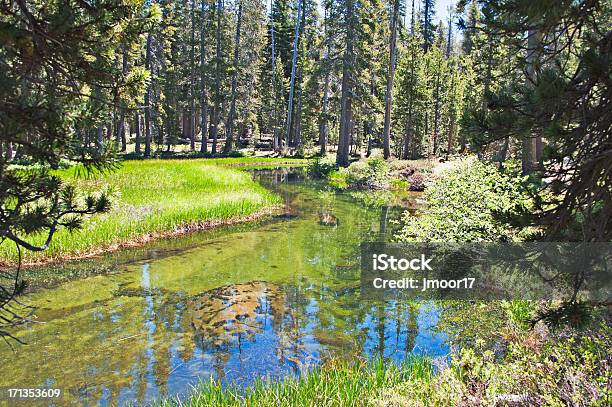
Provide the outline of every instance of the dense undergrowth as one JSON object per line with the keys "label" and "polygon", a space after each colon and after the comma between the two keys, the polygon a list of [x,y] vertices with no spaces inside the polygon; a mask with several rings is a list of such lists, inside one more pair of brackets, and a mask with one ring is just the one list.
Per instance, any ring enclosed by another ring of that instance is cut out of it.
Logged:
{"label": "dense undergrowth", "polygon": [[339,190],[360,191],[392,190],[405,189],[416,191],[424,190],[426,181],[433,166],[433,161],[427,160],[385,160],[378,152],[365,159],[356,161],[345,168],[337,168],[333,157],[319,157],[311,161],[308,167],[308,172],[311,177],[316,178],[327,179],[332,187]]}
{"label": "dense undergrowth", "polygon": [[526,177],[522,176],[518,163],[508,162],[502,171],[493,164],[479,161],[473,157],[458,162],[434,180],[425,191],[426,210],[417,214],[406,212],[403,217],[403,227],[397,238],[401,241],[453,241],[457,242],[496,241],[514,241],[523,239],[532,230],[512,228],[505,219],[518,214],[531,206],[531,200]]}

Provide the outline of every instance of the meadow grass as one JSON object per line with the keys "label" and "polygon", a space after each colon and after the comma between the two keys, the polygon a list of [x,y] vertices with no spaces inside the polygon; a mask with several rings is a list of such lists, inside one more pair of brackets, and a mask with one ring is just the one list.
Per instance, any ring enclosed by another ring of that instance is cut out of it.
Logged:
{"label": "meadow grass", "polygon": [[[155,236],[175,232],[189,226],[193,228],[225,223],[254,215],[281,202],[278,197],[252,180],[250,174],[230,166],[272,167],[280,164],[301,163],[305,160],[238,157],[234,158],[177,160],[163,159],[124,161],[118,170],[86,177],[75,167],[59,171],[59,175],[68,183],[76,184],[81,191],[95,191],[108,188],[114,193],[113,206],[110,212],[93,216],[85,220],[82,229],[70,233],[66,230],[59,230],[55,235],[48,249],[38,253],[24,251],[24,263],[30,263],[79,257]],[[0,260],[7,262],[16,261],[16,250],[9,244],[0,245]],[[43,240],[43,236],[29,236],[28,240],[38,243]]]}
{"label": "meadow grass", "polygon": [[403,362],[398,364],[379,360],[359,363],[344,361],[333,361],[316,368],[298,377],[290,376],[281,381],[258,380],[252,385],[244,389],[233,386],[224,386],[212,380],[195,388],[193,393],[187,400],[169,399],[161,401],[158,405],[166,407],[179,405],[194,406],[338,406],[353,406],[377,403],[377,399],[389,388],[408,382],[421,383],[428,383],[433,376],[432,364],[428,358],[420,356],[412,356]]}

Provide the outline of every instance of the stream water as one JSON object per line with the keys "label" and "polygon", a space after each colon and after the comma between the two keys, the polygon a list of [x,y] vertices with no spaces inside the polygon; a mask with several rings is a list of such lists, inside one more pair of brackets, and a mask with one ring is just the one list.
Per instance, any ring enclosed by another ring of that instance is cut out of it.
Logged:
{"label": "stream water", "polygon": [[[37,307],[35,321],[14,334],[27,345],[16,345],[15,353],[6,346],[0,346],[1,386],[62,388],[65,403],[105,405],[152,401],[161,397],[186,397],[193,386],[212,377],[223,382],[244,386],[259,378],[277,379],[290,374],[299,374],[329,357],[354,358],[384,357],[400,361],[410,353],[444,357],[449,353],[445,335],[434,330],[438,317],[436,309],[426,304],[361,301],[359,290],[359,247],[362,242],[386,239],[392,234],[399,211],[387,208],[367,208],[349,196],[328,192],[323,184],[305,179],[298,170],[254,172],[254,178],[281,194],[288,210],[287,214],[253,224],[224,228],[151,244],[118,262],[106,274],[73,280],[53,288],[37,290],[22,300]],[[407,196],[407,204],[414,204],[414,197]]]}

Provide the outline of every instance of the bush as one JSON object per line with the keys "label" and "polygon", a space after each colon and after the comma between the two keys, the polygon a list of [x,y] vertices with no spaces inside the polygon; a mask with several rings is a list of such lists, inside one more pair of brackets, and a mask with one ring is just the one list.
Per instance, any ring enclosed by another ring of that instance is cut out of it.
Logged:
{"label": "bush", "polygon": [[336,172],[330,174],[330,180],[332,185],[340,189],[355,189],[359,190],[368,189],[383,189],[387,187],[389,183],[389,168],[387,163],[382,156],[375,156],[363,161],[359,161],[352,163],[349,167],[340,169]]}
{"label": "bush", "polygon": [[237,158],[244,157],[245,155],[244,153],[238,150],[233,150],[224,155],[227,157]]}
{"label": "bush", "polygon": [[312,178],[321,179],[329,177],[332,172],[336,170],[336,164],[334,160],[330,157],[316,157],[315,159],[309,162],[307,169],[308,175]]}
{"label": "bush", "polygon": [[445,172],[428,187],[425,193],[427,209],[417,217],[405,211],[402,219],[405,224],[397,237],[400,241],[455,241],[462,242],[485,241],[503,241],[516,240],[518,231],[511,228],[507,223],[500,220],[502,215],[511,215],[521,213],[531,205],[526,186],[526,177],[522,176],[517,163],[509,162],[505,170],[499,170],[492,164],[484,163],[474,159],[469,159],[459,163],[454,167]]}

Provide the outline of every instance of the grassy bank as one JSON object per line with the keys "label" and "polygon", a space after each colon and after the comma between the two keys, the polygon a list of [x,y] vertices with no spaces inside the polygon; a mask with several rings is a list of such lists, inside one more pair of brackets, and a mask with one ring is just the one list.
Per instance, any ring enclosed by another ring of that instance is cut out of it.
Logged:
{"label": "grassy bank", "polygon": [[259,381],[245,390],[235,387],[225,387],[215,382],[206,383],[197,389],[189,400],[180,402],[172,399],[161,402],[162,406],[186,405],[193,406],[333,406],[353,406],[373,404],[383,395],[385,390],[407,382],[428,383],[434,375],[430,361],[426,358],[416,356],[399,365],[378,361],[366,363],[353,363],[341,361],[332,362],[313,370],[299,378],[289,377],[279,382]]}
{"label": "grassy bank", "polygon": [[585,405],[600,406],[609,405],[610,393],[609,383],[610,363],[610,329],[602,325],[579,331],[567,329],[552,333],[541,326],[536,330],[526,331],[507,324],[504,330],[506,347],[502,356],[485,346],[485,340],[478,339],[474,345],[464,347],[455,353],[451,366],[442,361],[435,369],[433,360],[420,356],[413,356],[399,365],[389,361],[375,361],[366,363],[344,362],[330,362],[297,378],[289,377],[280,382],[260,381],[245,389],[223,386],[215,382],[205,383],[194,389],[192,396],[185,400],[168,399],[157,403],[162,406],[186,405],[195,407],[206,406],[409,406],[538,406]]}
{"label": "grassy bank", "polygon": [[[38,253],[24,252],[24,264],[81,257],[173,234],[251,219],[264,213],[280,201],[277,197],[254,181],[248,173],[230,167],[239,166],[273,167],[282,164],[299,164],[300,160],[260,158],[224,158],[219,159],[161,160],[127,161],[116,171],[87,178],[80,176],[75,168],[60,171],[59,175],[68,183],[76,184],[80,190],[91,191],[109,188],[114,195],[114,205],[110,212],[86,219],[82,229],[71,233],[65,230],[58,230],[48,250]],[[10,244],[0,245],[0,258],[4,263],[16,261],[16,251]],[[43,236],[35,236],[28,239],[37,243],[43,240]]]}

